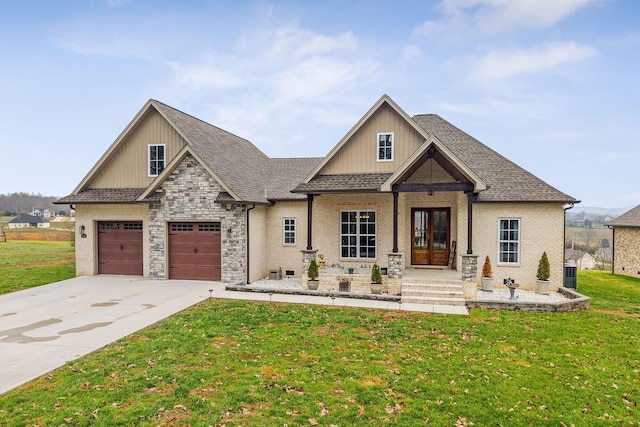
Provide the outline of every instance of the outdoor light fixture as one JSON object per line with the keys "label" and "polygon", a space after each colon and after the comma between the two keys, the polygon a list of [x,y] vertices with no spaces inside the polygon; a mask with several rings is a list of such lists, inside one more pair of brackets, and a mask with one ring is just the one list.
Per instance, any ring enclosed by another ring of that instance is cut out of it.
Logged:
{"label": "outdoor light fixture", "polygon": [[85,226],[83,225],[81,225],[79,229],[81,237],[82,238],[86,238],[87,236],[85,232]]}
{"label": "outdoor light fixture", "polygon": [[210,292],[209,299],[211,299],[212,295],[213,289],[209,289],[209,294]]}

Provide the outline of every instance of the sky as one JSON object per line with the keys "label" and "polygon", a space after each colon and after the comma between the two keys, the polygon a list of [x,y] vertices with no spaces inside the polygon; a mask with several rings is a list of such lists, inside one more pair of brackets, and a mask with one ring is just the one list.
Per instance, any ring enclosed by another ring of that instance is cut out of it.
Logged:
{"label": "sky", "polygon": [[69,194],[151,97],[251,141],[269,157],[324,157],[383,94],[387,94],[409,115],[435,113],[548,183],[589,206],[617,208],[640,205],[640,145],[640,2],[633,0],[420,0],[412,1],[310,0],[304,1],[0,0],[0,194],[23,192],[62,197]]}

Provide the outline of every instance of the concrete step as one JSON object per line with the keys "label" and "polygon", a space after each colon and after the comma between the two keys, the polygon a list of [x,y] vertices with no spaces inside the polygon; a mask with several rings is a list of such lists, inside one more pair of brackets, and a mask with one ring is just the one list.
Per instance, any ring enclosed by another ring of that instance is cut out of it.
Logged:
{"label": "concrete step", "polygon": [[428,282],[413,280],[402,280],[401,299],[404,302],[443,305],[451,305],[460,306],[465,305],[463,288],[461,283],[454,283],[443,281],[432,281]]}
{"label": "concrete step", "polygon": [[408,297],[402,296],[401,301],[404,303],[412,303],[429,304],[438,305],[461,306],[465,306],[465,302],[463,298],[455,298],[433,297]]}

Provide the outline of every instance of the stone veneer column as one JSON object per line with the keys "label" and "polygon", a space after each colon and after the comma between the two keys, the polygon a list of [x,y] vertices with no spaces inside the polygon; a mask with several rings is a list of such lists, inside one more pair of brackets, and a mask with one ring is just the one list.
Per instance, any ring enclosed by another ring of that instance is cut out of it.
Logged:
{"label": "stone veneer column", "polygon": [[387,274],[388,278],[393,279],[401,279],[403,275],[404,261],[403,262],[404,254],[400,252],[389,252],[388,255],[388,263]]}
{"label": "stone veneer column", "polygon": [[478,256],[471,254],[461,254],[462,262],[461,261],[462,279],[464,281],[477,281],[477,275],[478,269],[477,260]]}

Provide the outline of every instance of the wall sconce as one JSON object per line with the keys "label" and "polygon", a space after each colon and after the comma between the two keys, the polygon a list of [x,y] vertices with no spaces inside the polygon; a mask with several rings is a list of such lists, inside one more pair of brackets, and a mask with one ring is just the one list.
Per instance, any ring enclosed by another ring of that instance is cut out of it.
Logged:
{"label": "wall sconce", "polygon": [[229,227],[227,230],[227,238],[231,238],[232,234],[232,229]]}
{"label": "wall sconce", "polygon": [[432,197],[433,195],[434,197],[434,192],[435,191],[431,190],[428,192],[428,196]]}
{"label": "wall sconce", "polygon": [[87,236],[85,232],[85,226],[83,225],[81,225],[79,229],[81,238],[86,238]]}

